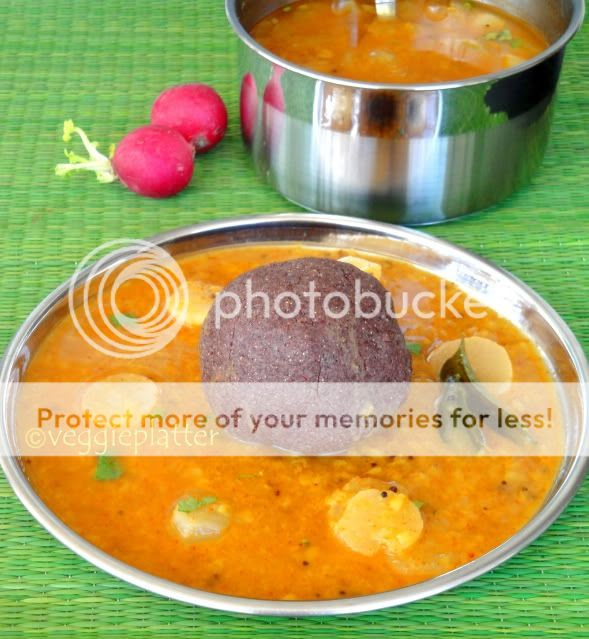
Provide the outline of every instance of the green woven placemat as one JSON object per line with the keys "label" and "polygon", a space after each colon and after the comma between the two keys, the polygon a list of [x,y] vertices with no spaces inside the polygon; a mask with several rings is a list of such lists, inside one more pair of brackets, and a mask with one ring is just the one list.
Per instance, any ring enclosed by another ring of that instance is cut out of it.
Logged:
{"label": "green woven placemat", "polygon": [[[115,237],[144,237],[163,229],[225,216],[295,209],[255,177],[239,141],[234,40],[226,23],[222,0],[163,1],[159,0],[1,0],[0,17],[0,350],[39,300],[70,274],[77,260],[97,244]],[[348,618],[296,619],[249,618],[210,611],[164,600],[101,573],[60,545],[33,520],[16,499],[4,479],[0,477],[0,638],[45,634],[54,637],[120,637],[149,634],[159,637],[274,637],[278,636],[365,637],[537,637],[541,635],[582,638],[589,635],[589,485],[588,481],[556,524],[535,543],[499,569],[451,592],[401,608]],[[589,351],[589,187],[589,154],[587,130],[589,122],[589,32],[584,32],[570,48],[561,86],[552,141],[544,166],[531,185],[494,209],[462,221],[429,229],[431,233],[470,248],[504,266],[533,286],[561,313]],[[167,85],[196,80],[214,84],[228,102],[232,120],[228,138],[218,150],[197,162],[195,182],[183,195],[165,202],[142,199],[119,187],[99,185],[88,175],[65,180],[53,177],[53,165],[61,158],[60,128],[65,117],[73,117],[105,145],[146,120],[151,99]]]}

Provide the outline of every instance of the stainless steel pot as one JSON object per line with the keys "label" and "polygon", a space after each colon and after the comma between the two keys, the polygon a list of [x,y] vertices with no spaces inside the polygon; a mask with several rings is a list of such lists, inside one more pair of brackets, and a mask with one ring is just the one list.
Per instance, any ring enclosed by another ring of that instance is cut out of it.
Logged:
{"label": "stainless steel pot", "polygon": [[549,134],[556,89],[566,46],[583,21],[584,0],[487,0],[487,4],[496,5],[540,28],[553,43],[545,52],[526,63],[500,73],[444,84],[395,85],[352,81],[321,74],[283,60],[259,45],[247,32],[264,16],[293,0],[226,0],[227,15],[239,39],[239,68],[242,85],[241,106],[242,130],[258,173],[288,199],[311,210],[350,214],[410,225],[440,222],[488,207],[502,199],[529,180],[542,162]]}
{"label": "stainless steel pot", "polygon": [[[581,346],[556,312],[534,292],[513,276],[476,256],[453,245],[417,231],[363,220],[326,215],[283,214],[260,217],[251,217],[190,226],[161,234],[151,239],[175,256],[212,248],[254,242],[292,242],[371,251],[406,260],[457,284],[472,296],[506,316],[525,333],[532,337],[549,365],[555,381],[579,383],[579,394],[566,405],[568,450],[575,453],[563,460],[560,471],[542,508],[522,529],[501,545],[466,565],[435,578],[404,588],[369,596],[323,601],[270,601],[227,596],[189,588],[145,573],[103,552],[69,528],[47,507],[33,489],[20,465],[15,447],[14,401],[18,388],[7,383],[22,380],[32,357],[46,334],[68,311],[68,282],[59,287],[33,311],[7,348],[0,370],[0,461],[5,474],[17,496],[36,519],[55,537],[83,558],[109,573],[149,591],[184,602],[234,612],[292,616],[340,614],[363,612],[399,605],[434,595],[464,583],[492,569],[527,546],[555,520],[575,493],[587,469],[587,458],[582,456],[589,448],[589,367]],[[120,254],[103,265],[105,269],[121,263]],[[88,268],[77,280],[81,288],[89,278]]]}

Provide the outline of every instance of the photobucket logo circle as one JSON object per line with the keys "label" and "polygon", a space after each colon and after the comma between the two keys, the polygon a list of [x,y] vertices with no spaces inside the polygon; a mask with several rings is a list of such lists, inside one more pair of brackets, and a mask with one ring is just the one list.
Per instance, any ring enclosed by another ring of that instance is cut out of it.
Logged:
{"label": "photobucket logo circle", "polygon": [[[141,240],[120,239],[105,243],[90,252],[79,264],[70,282],[68,293],[69,312],[76,328],[85,341],[97,350],[112,357],[127,359],[136,359],[158,352],[175,338],[183,324],[188,305],[187,284],[183,273],[176,261],[160,246]],[[137,294],[131,300],[129,292],[131,282],[140,290],[140,301]],[[128,308],[130,303],[134,304],[133,309]]]}

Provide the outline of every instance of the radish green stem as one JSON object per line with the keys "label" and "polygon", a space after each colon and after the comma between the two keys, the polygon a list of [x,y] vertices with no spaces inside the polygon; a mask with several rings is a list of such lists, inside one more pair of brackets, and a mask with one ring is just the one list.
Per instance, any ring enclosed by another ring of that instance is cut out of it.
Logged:
{"label": "radish green stem", "polygon": [[98,151],[98,143],[90,141],[85,132],[80,128],[74,125],[73,120],[65,120],[63,130],[63,141],[67,143],[72,140],[72,134],[76,133],[80,138],[88,154],[88,157],[77,155],[75,152],[64,149],[65,156],[69,159],[69,163],[61,163],[56,165],[55,170],[56,175],[60,176],[64,176],[72,171],[79,170],[86,170],[95,172],[97,180],[102,183],[109,183],[115,181],[117,178],[110,160],[114,152],[114,146],[111,146],[109,156],[108,157]]}

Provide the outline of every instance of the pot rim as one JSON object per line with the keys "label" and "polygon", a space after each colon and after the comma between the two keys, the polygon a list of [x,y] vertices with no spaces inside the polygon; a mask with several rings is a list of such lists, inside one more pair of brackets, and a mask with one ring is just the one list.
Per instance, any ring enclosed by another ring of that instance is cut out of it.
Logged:
{"label": "pot rim", "polygon": [[[567,468],[560,485],[531,520],[522,528],[503,543],[471,562],[439,576],[410,586],[377,594],[332,600],[289,601],[256,599],[213,593],[181,585],[140,570],[102,551],[72,530],[57,517],[34,491],[15,456],[0,455],[0,463],[7,479],[19,500],[40,524],[59,541],[82,558],[109,574],[143,589],[171,599],[228,612],[281,616],[298,616],[335,615],[368,612],[404,604],[441,593],[471,580],[496,567],[526,547],[550,526],[561,513],[575,494],[589,467],[589,457],[576,456]],[[507,279],[539,307],[566,348],[581,382],[584,401],[584,426],[578,448],[586,451],[589,435],[589,365],[581,346],[562,318],[534,291],[509,272],[467,250],[414,229],[349,217],[326,214],[283,213],[279,214],[240,217],[186,226],[152,236],[148,241],[165,245],[193,237],[232,231],[250,227],[313,226],[343,232],[353,232],[418,243],[424,247],[443,252],[447,257],[460,256]],[[69,279],[45,298],[27,318],[8,346],[0,366],[0,450],[10,451],[9,425],[6,420],[6,408],[11,397],[7,384],[16,359],[26,342],[42,321],[67,294]],[[90,273],[90,267],[78,275],[78,283],[83,283]]]}
{"label": "pot rim", "polygon": [[526,71],[540,64],[565,48],[582,26],[585,14],[585,0],[569,0],[572,5],[572,12],[570,21],[566,30],[553,44],[536,56],[514,67],[491,74],[487,74],[461,80],[435,83],[384,83],[359,81],[317,72],[303,66],[288,61],[273,53],[258,43],[243,26],[237,14],[236,6],[242,0],[225,0],[226,15],[234,31],[241,41],[256,53],[266,59],[273,64],[300,75],[319,81],[358,89],[371,90],[416,91],[434,91],[452,89],[480,85],[510,77]]}

